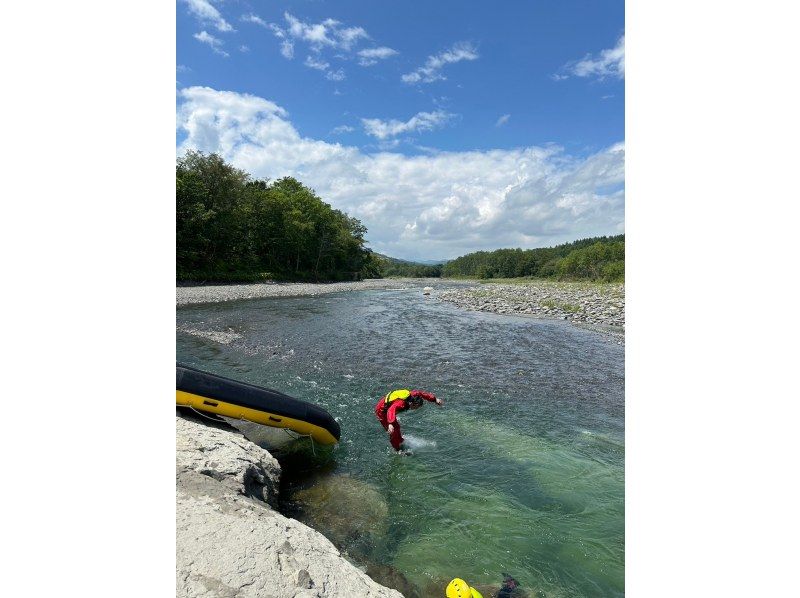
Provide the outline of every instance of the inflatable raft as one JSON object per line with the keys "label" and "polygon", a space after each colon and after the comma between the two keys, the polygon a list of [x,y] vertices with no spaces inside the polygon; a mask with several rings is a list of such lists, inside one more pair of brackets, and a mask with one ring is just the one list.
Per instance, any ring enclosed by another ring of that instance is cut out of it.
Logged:
{"label": "inflatable raft", "polygon": [[272,390],[234,380],[178,364],[176,368],[176,404],[205,412],[291,430],[299,434],[310,436],[316,442],[326,445],[336,444],[340,438],[340,426],[325,409]]}

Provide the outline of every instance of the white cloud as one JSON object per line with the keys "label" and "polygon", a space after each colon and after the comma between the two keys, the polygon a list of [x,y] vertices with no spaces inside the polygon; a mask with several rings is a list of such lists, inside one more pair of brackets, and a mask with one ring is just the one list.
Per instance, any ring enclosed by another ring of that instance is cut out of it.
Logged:
{"label": "white cloud", "polygon": [[330,71],[326,72],[326,77],[328,80],[335,81],[339,82],[345,80],[346,76],[343,70],[341,68],[334,71]]}
{"label": "white cloud", "polygon": [[342,69],[332,70],[331,71],[329,63],[317,57],[311,56],[307,56],[304,64],[308,67],[323,72],[328,80],[335,81],[342,81],[347,77]]}
{"label": "white cloud", "polygon": [[207,0],[184,0],[188,5],[189,11],[203,24],[212,24],[218,31],[225,32],[233,31],[232,26],[225,20],[217,9]]}
{"label": "white cloud", "polygon": [[230,55],[222,49],[223,42],[220,40],[209,34],[205,31],[202,32],[194,34],[193,37],[202,43],[209,45],[215,53],[219,54],[225,57]]}
{"label": "white cloud", "polygon": [[251,14],[243,15],[241,18],[242,21],[257,24],[265,28],[270,28],[269,24],[258,16],[254,14],[250,13]]}
{"label": "white cloud", "polygon": [[479,151],[441,152],[430,155],[407,156],[385,150],[371,155],[353,147],[302,137],[282,108],[264,98],[201,87],[181,89],[177,125],[186,138],[177,149],[180,156],[189,148],[218,153],[226,160],[257,177],[277,178],[288,175],[297,177],[330,204],[359,219],[369,228],[368,239],[375,251],[408,259],[434,257],[450,258],[480,249],[546,246],[590,236],[624,232],[624,145],[620,143],[585,158],[570,157],[556,146]]}
{"label": "white cloud", "polygon": [[[329,63],[321,57],[323,52],[327,50],[338,52],[334,57],[347,59],[354,46],[361,40],[370,39],[366,31],[360,27],[346,27],[341,22],[329,18],[319,23],[309,23],[301,20],[286,11],[283,16],[286,22],[285,28],[273,23],[268,23],[254,14],[244,15],[241,20],[257,24],[271,31],[281,42],[281,54],[286,58],[291,60],[294,56],[295,43],[299,42],[306,43],[315,56],[306,58],[305,65],[325,73],[326,78],[333,81],[342,81],[347,77],[342,69],[332,70]],[[326,64],[325,68],[320,68],[322,64]]]}
{"label": "white cloud", "polygon": [[317,70],[326,71],[330,65],[326,62],[317,58],[311,56],[307,56],[304,64],[310,68]]}
{"label": "white cloud", "polygon": [[360,39],[369,39],[369,36],[363,28],[359,27],[351,27],[349,28],[333,30],[335,35],[339,41],[339,47],[349,51],[355,43],[356,44]]}
{"label": "white cloud", "polygon": [[336,135],[355,131],[355,128],[351,126],[347,125],[341,125],[332,129],[331,133]]}
{"label": "white cloud", "polygon": [[380,140],[406,133],[412,133],[418,131],[432,130],[445,125],[454,115],[440,110],[431,113],[423,112],[418,113],[405,122],[394,119],[387,121],[383,121],[379,119],[360,119],[367,134]]}
{"label": "white cloud", "polygon": [[[596,77],[601,80],[607,77],[615,77],[619,79],[623,79],[625,74],[625,56],[624,35],[619,38],[619,40],[614,48],[602,50],[599,55],[595,57],[588,55],[581,60],[567,64],[562,69],[575,76],[582,77]],[[560,75],[558,74],[553,76],[558,80],[567,79],[569,75]]]}
{"label": "white cloud", "polygon": [[443,80],[446,78],[440,72],[443,67],[448,64],[459,62],[463,60],[474,60],[479,58],[477,51],[469,42],[458,42],[449,49],[436,55],[429,56],[424,65],[409,73],[402,76],[403,82],[411,84],[432,82],[438,80]]}
{"label": "white cloud", "polygon": [[357,53],[359,57],[359,64],[363,66],[371,66],[377,63],[377,62],[398,54],[396,50],[386,47],[378,47],[376,48],[372,48],[361,50]]}
{"label": "white cloud", "polygon": [[250,52],[250,48],[246,45],[240,45],[239,50],[243,53],[248,53]]}
{"label": "white cloud", "polygon": [[281,44],[281,53],[284,57],[288,59],[292,59],[294,55],[294,43],[290,40],[284,40]]}
{"label": "white cloud", "polygon": [[509,120],[511,116],[510,114],[504,114],[498,118],[495,124],[496,127],[500,127],[506,124]]}
{"label": "white cloud", "polygon": [[272,25],[273,32],[279,37],[289,37],[308,43],[314,51],[319,51],[326,47],[348,51],[361,39],[370,39],[367,33],[362,27],[342,27],[341,23],[333,19],[327,19],[321,23],[306,23],[285,11],[284,16],[287,26],[284,30],[277,25]]}

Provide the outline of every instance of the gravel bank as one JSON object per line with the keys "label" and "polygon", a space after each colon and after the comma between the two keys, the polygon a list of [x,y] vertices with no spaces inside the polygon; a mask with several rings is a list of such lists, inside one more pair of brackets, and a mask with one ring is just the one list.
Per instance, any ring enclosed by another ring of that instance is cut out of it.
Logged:
{"label": "gravel bank", "polygon": [[514,284],[488,283],[461,289],[445,290],[437,294],[439,299],[469,310],[567,320],[581,326],[620,338],[624,336],[625,316],[625,295],[624,284],[576,283],[541,281],[528,281]]}
{"label": "gravel bank", "polygon": [[371,279],[353,282],[321,283],[272,283],[210,286],[198,286],[176,287],[176,302],[177,306],[200,303],[212,303],[236,300],[272,297],[303,296],[311,296],[338,292],[377,289],[399,289],[429,286],[435,287],[442,282],[438,279],[410,278],[401,279]]}

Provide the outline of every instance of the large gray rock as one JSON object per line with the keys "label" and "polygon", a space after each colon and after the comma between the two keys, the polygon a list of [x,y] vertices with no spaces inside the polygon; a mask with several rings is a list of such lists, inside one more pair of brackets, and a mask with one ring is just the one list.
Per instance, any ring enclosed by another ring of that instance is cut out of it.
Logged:
{"label": "large gray rock", "polygon": [[331,597],[402,598],[402,594],[378,584],[342,557],[330,541],[314,530],[271,509],[263,498],[274,500],[277,496],[279,466],[268,452],[244,439],[240,433],[224,424],[202,423],[177,417],[177,505],[176,516],[177,548],[176,593],[179,598],[326,598]]}
{"label": "large gray rock", "polygon": [[277,460],[265,450],[246,439],[243,435],[227,424],[210,420],[199,421],[176,416],[177,466],[179,470],[191,470],[213,478],[234,491],[254,497],[274,505],[277,499],[280,477],[280,466]]}

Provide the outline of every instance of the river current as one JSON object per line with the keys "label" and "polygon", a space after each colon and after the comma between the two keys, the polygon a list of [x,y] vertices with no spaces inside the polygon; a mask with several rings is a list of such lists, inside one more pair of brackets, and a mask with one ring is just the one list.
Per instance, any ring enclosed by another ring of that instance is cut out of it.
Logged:
{"label": "river current", "polygon": [[[528,596],[619,596],[624,594],[624,347],[605,336],[558,321],[465,311],[422,294],[422,288],[362,291],[307,297],[261,299],[180,307],[177,311],[177,360],[190,366],[271,388],[323,406],[341,423],[342,441],[333,451],[308,452],[309,440],[298,439],[275,454],[284,463],[283,506],[288,514],[314,526],[379,582],[398,588],[408,596],[444,596],[444,586],[452,577],[462,577],[482,591],[499,588],[504,571],[518,580]],[[372,410],[380,395],[397,388],[422,388],[445,400],[442,408],[429,403],[399,416],[405,438],[414,455],[395,456]]]}

